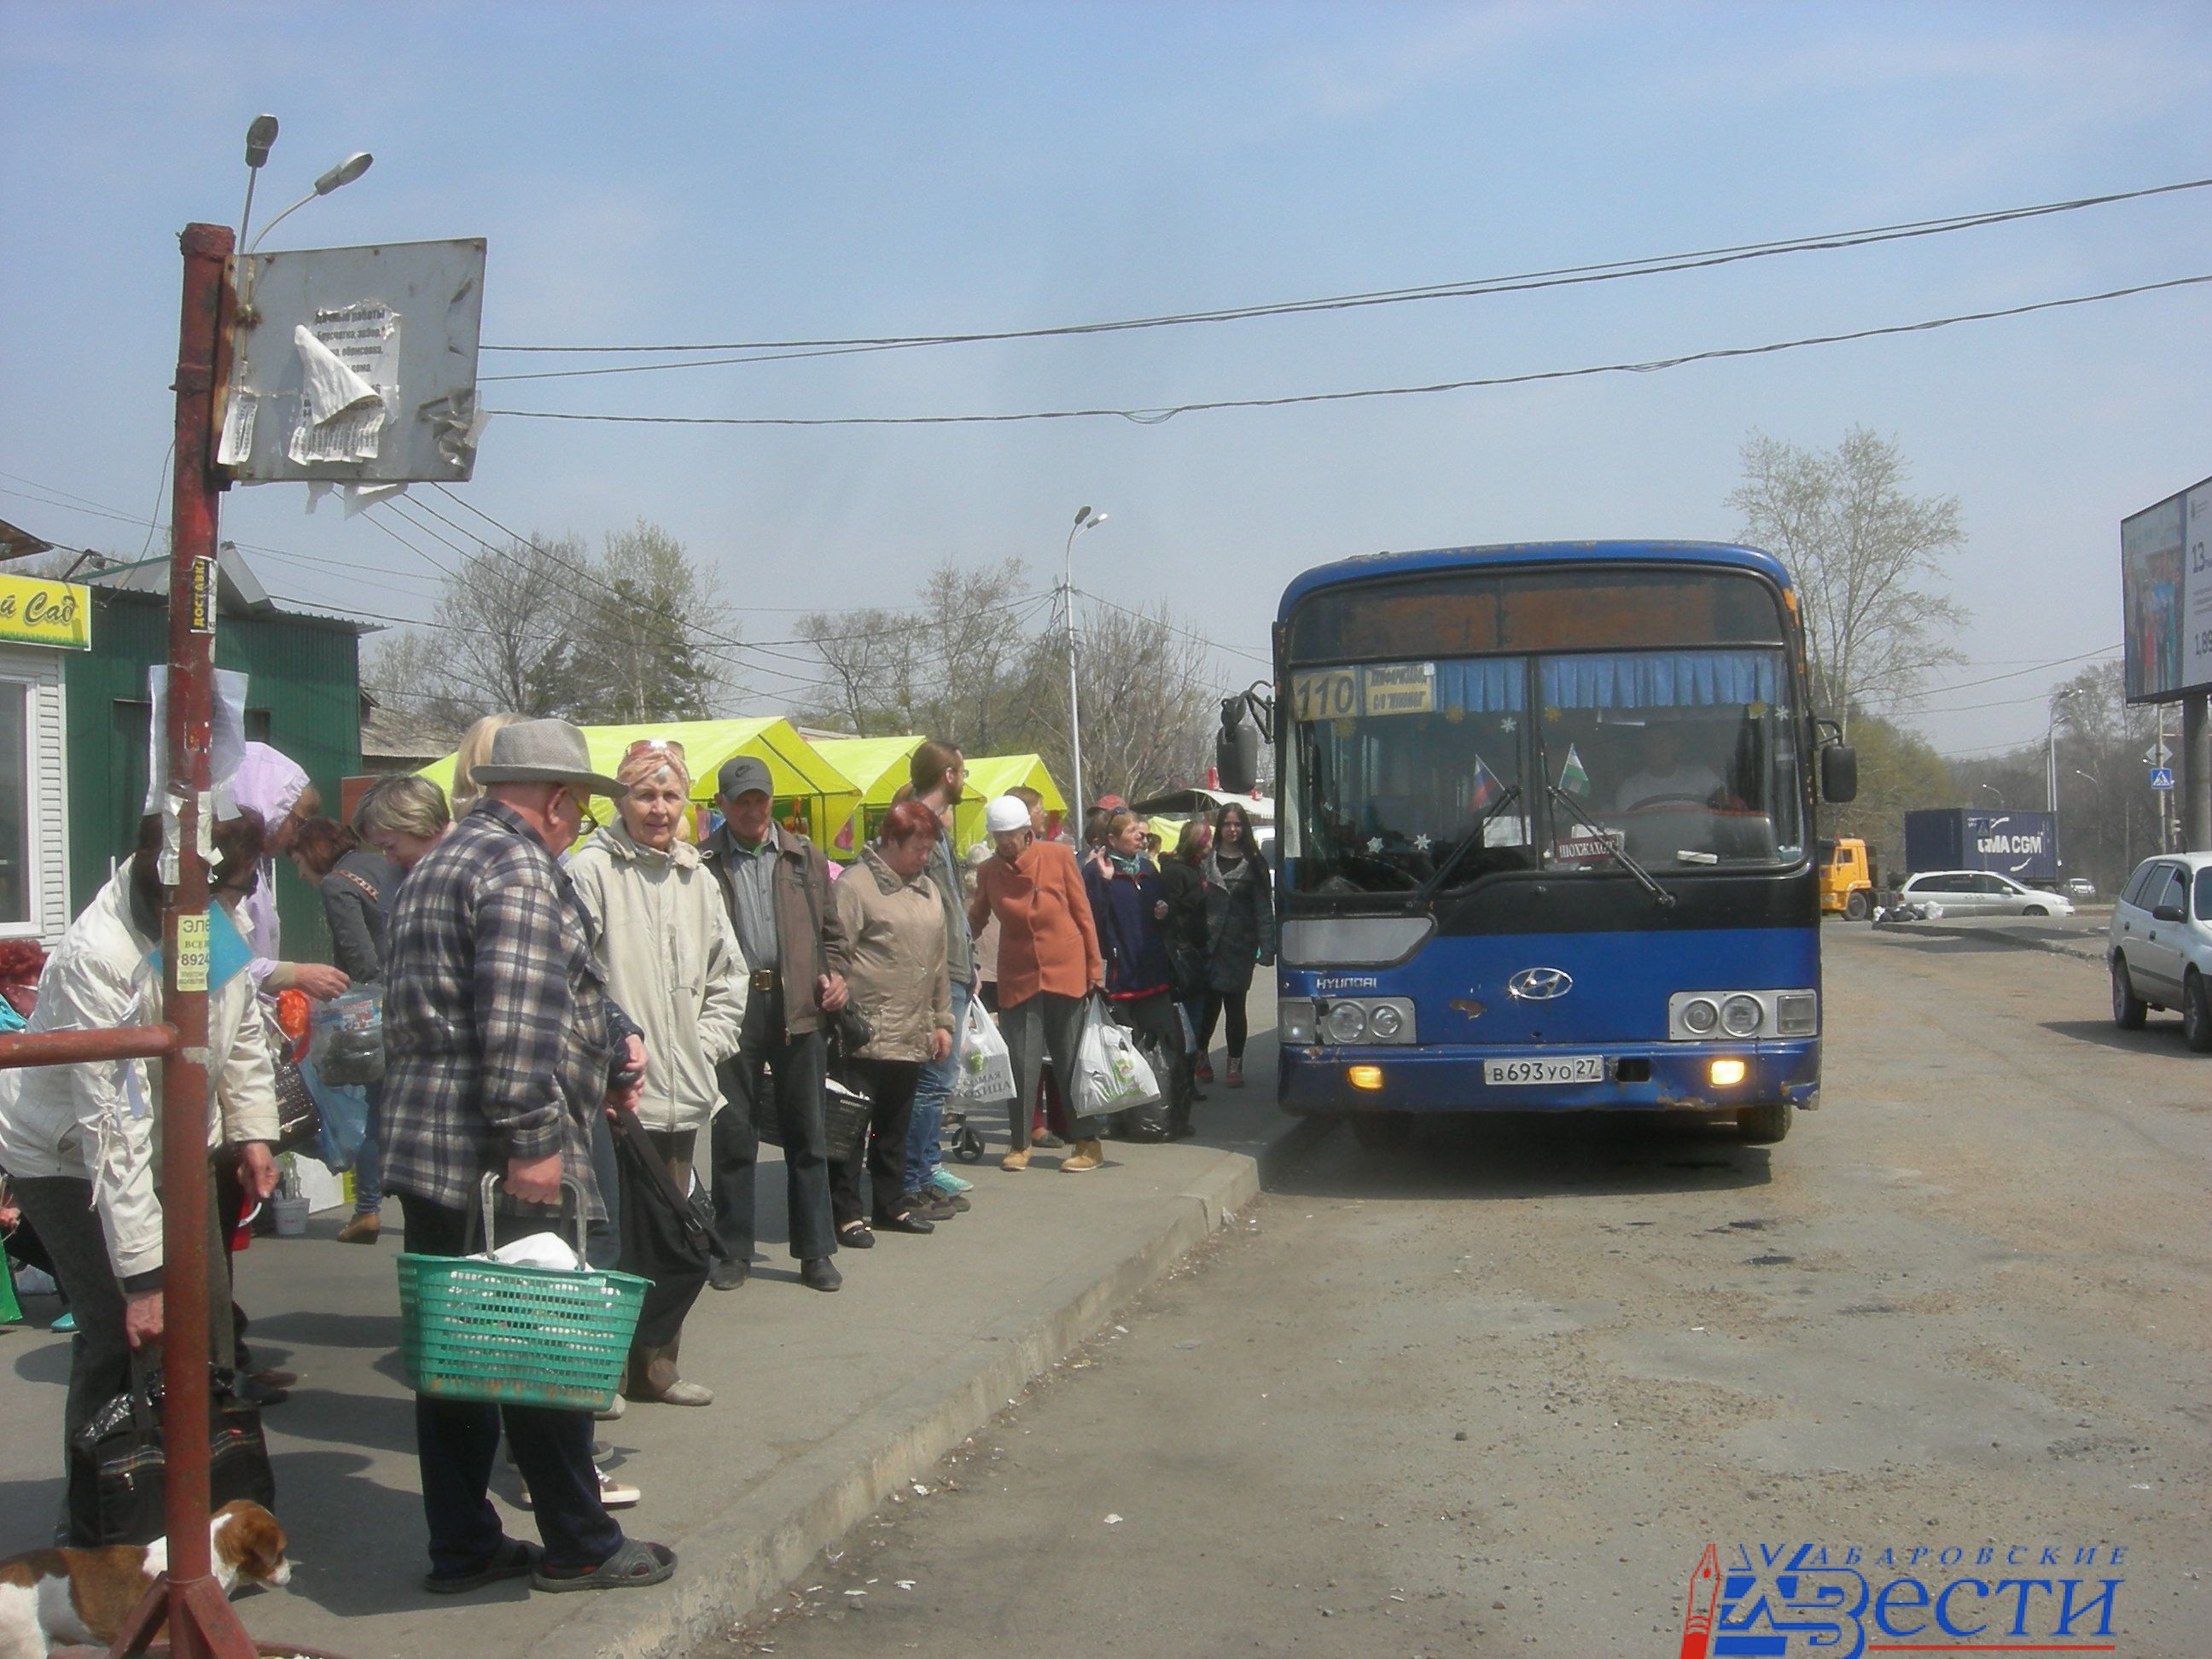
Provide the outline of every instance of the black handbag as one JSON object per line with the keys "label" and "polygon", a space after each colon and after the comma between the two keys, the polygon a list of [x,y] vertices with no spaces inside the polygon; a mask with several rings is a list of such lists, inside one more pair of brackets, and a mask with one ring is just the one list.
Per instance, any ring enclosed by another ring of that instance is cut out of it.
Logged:
{"label": "black handbag", "polygon": [[[163,1391],[160,1371],[149,1367],[134,1376],[132,1388],[110,1400],[80,1428],[69,1447],[68,1505],[70,1542],[79,1547],[149,1543],[165,1534],[166,1460],[161,1419]],[[210,1367],[210,1511],[231,1501],[246,1498],[273,1509],[276,1486],[258,1407],[238,1398],[234,1372]]]}
{"label": "black handbag", "polygon": [[273,1062],[279,1131],[276,1146],[278,1152],[319,1147],[321,1124],[320,1112],[297,1061],[292,1058],[292,1040],[285,1035],[265,1003],[261,1010]]}
{"label": "black handbag", "polygon": [[626,1109],[614,1115],[614,1138],[618,1174],[621,1222],[621,1269],[650,1280],[633,1340],[641,1346],[657,1347],[673,1342],[704,1284],[717,1249],[711,1200],[703,1191],[680,1192],[635,1113]]}

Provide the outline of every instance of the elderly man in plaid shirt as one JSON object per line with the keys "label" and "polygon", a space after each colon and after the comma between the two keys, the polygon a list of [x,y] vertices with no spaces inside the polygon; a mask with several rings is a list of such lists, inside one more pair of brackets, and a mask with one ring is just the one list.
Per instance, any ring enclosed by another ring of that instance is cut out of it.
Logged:
{"label": "elderly man in plaid shirt", "polygon": [[[583,734],[562,720],[521,721],[500,731],[472,775],[484,794],[400,885],[388,928],[384,1186],[400,1198],[410,1253],[465,1255],[483,1176],[501,1176],[507,1206],[560,1205],[563,1182],[574,1183],[590,1218],[604,1217],[589,1152],[592,1115],[635,1092],[645,1057],[634,1028],[611,1000],[594,965],[587,921],[556,857],[576,838],[589,793],[620,798],[623,786],[592,770]],[[425,1588],[448,1594],[526,1574],[541,1590],[626,1588],[665,1581],[675,1568],[672,1550],[626,1537],[600,1502],[588,1412],[451,1401],[416,1396],[416,1437],[432,1567]],[[502,1425],[533,1503],[544,1550],[505,1535],[486,1490]],[[544,1230],[544,1218],[526,1225],[503,1214],[502,1233]]]}

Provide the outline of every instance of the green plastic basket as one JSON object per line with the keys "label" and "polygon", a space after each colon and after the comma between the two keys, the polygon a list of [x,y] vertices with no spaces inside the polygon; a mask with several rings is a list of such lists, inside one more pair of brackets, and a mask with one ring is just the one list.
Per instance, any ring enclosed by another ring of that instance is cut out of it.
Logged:
{"label": "green plastic basket", "polygon": [[611,1407],[630,1346],[649,1280],[608,1269],[567,1272],[461,1257],[403,1254],[397,1259],[402,1324],[401,1355],[410,1389],[420,1395],[453,1401],[598,1411]]}

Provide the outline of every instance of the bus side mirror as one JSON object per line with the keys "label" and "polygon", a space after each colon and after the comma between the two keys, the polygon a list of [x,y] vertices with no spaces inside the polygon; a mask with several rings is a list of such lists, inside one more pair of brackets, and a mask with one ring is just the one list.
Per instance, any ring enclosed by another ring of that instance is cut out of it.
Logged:
{"label": "bus side mirror", "polygon": [[1832,804],[1846,804],[1855,799],[1858,791],[1856,751],[1851,745],[1837,744],[1820,749],[1820,786],[1823,800]]}
{"label": "bus side mirror", "polygon": [[1244,695],[1222,701],[1220,729],[1216,741],[1216,763],[1219,789],[1229,793],[1248,794],[1258,786],[1261,734],[1245,718],[1247,711]]}

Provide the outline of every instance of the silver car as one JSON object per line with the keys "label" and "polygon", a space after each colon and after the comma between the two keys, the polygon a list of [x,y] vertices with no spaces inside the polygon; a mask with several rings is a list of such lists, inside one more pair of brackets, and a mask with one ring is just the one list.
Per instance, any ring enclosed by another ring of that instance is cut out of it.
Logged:
{"label": "silver car", "polygon": [[2194,1051],[2212,1051],[2212,1002],[2208,1002],[2208,975],[2212,975],[2212,852],[2163,855],[2147,860],[2134,872],[2116,901],[2107,937],[2113,1020],[2122,1029],[2141,1028],[2148,1007],[2180,1010],[2185,1041]]}
{"label": "silver car", "polygon": [[1906,902],[1929,902],[1938,904],[1945,916],[2008,915],[2033,916],[2070,915],[2074,911],[2073,902],[2062,894],[2031,888],[2007,876],[1985,871],[1923,872],[1910,878],[1899,890],[1900,900]]}

